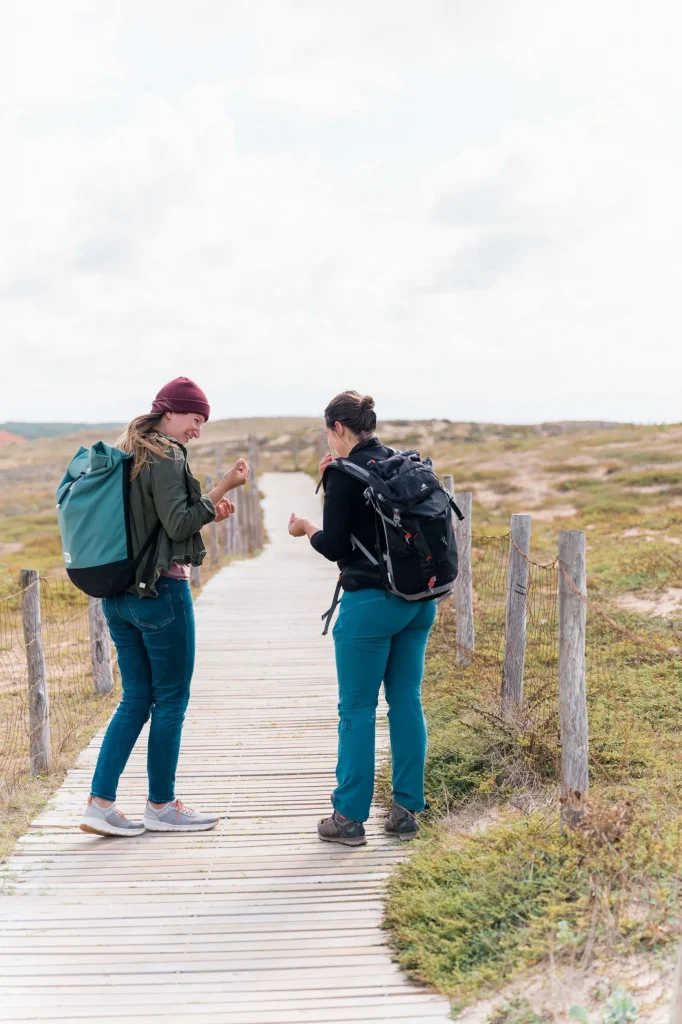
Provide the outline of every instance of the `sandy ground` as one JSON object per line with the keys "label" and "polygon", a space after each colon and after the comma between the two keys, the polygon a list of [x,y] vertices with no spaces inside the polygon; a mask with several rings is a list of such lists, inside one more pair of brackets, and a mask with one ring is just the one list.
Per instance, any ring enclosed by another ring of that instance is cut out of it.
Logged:
{"label": "sandy ground", "polygon": [[20,552],[23,548],[23,544],[18,542],[12,543],[0,543],[0,556],[11,555]]}
{"label": "sandy ground", "polygon": [[482,1000],[459,1012],[456,1017],[458,1024],[486,1024],[491,1015],[507,1001],[525,998],[536,1013],[549,1016],[556,1021],[570,1021],[569,1010],[576,1005],[584,1007],[594,1021],[600,1020],[606,1002],[615,989],[622,987],[631,995],[637,1007],[637,1024],[665,1024],[669,1019],[675,973],[675,954],[670,952],[666,955],[642,955],[611,963],[594,962],[587,970],[578,967],[557,967],[551,962],[538,971],[505,988],[495,997]]}
{"label": "sandy ground", "polygon": [[654,617],[667,617],[682,613],[682,588],[671,587],[658,597],[652,598],[646,598],[640,597],[633,593],[629,593],[619,597],[616,602],[620,607]]}
{"label": "sandy ground", "polygon": [[647,542],[652,543],[657,541],[661,541],[677,545],[682,544],[682,540],[677,537],[645,531],[633,526],[623,531],[621,535],[624,538],[643,536]]}

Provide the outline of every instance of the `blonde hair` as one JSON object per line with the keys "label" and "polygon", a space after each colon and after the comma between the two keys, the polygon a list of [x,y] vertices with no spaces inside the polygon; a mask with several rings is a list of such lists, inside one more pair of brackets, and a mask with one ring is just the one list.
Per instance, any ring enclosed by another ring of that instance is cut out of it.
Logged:
{"label": "blonde hair", "polygon": [[134,456],[131,479],[137,477],[143,468],[148,465],[152,455],[162,458],[170,458],[170,442],[160,433],[159,429],[161,418],[158,413],[152,413],[139,416],[132,420],[115,444],[121,450]]}

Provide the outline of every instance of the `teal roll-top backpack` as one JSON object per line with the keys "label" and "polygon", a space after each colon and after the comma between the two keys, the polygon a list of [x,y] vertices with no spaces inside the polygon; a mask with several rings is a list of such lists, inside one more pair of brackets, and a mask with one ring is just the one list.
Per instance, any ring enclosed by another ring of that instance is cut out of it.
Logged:
{"label": "teal roll-top backpack", "polygon": [[[134,582],[138,566],[147,554],[149,564],[153,562],[160,523],[153,530],[137,556],[133,557],[130,522],[129,499],[133,456],[99,440],[91,448],[81,447],[71,461],[65,475],[56,492],[59,525],[62,539],[64,561],[69,578],[77,587],[90,596],[100,598],[123,593]],[[154,565],[148,564],[149,573]]]}

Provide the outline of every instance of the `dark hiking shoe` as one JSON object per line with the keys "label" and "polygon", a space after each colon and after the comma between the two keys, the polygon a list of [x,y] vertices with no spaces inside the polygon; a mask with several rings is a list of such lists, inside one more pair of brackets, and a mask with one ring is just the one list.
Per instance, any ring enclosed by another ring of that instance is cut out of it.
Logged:
{"label": "dark hiking shoe", "polygon": [[366,844],[367,841],[363,824],[346,818],[335,811],[330,817],[321,819],[318,823],[318,836],[322,841],[334,842],[353,847]]}
{"label": "dark hiking shoe", "polygon": [[385,833],[396,836],[402,841],[412,840],[418,834],[420,827],[415,814],[397,803],[394,799],[390,811],[385,821]]}

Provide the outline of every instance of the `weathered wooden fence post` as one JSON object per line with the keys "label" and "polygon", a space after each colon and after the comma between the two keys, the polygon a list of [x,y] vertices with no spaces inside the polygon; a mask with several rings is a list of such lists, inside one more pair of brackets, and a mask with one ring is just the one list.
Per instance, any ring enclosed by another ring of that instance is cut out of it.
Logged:
{"label": "weathered wooden fence post", "polygon": [[583,530],[561,530],[559,534],[559,569],[558,590],[559,612],[559,703],[562,757],[562,795],[567,803],[581,800],[588,792],[588,724],[586,698],[585,644],[587,603],[586,590],[586,536]]}
{"label": "weathered wooden fence post", "polygon": [[461,666],[470,665],[473,661],[475,646],[473,603],[473,589],[471,565],[472,519],[472,492],[455,494],[455,501],[464,516],[464,520],[456,522],[456,535],[458,550],[459,571],[455,586],[455,592],[457,643],[457,664]]}
{"label": "weathered wooden fence post", "polygon": [[239,489],[240,529],[240,545],[242,555],[248,555],[249,545],[249,521],[248,494],[245,486]]}
{"label": "weathered wooden fence post", "polygon": [[258,482],[254,477],[252,484],[253,529],[253,547],[254,551],[258,551],[261,546],[261,527],[260,504]]}
{"label": "weathered wooden fence post", "polygon": [[190,566],[190,586],[197,588],[201,587],[201,566]]}
{"label": "weathered wooden fence post", "polygon": [[41,775],[49,772],[51,765],[51,751],[49,709],[49,697],[47,688],[46,667],[42,639],[39,572],[35,570],[21,570],[20,575],[22,620],[28,672],[29,750],[31,775]]}
{"label": "weathered wooden fence post", "polygon": [[94,688],[97,693],[103,695],[113,693],[113,676],[109,630],[103,611],[101,600],[89,596],[88,601],[88,611],[90,643]]}
{"label": "weathered wooden fence post", "polygon": [[260,445],[257,436],[251,433],[248,437],[248,459],[252,474],[256,479],[259,473],[260,453]]}
{"label": "weathered wooden fence post", "polygon": [[[208,526],[208,545],[209,561],[211,568],[216,569],[218,565],[218,550],[217,527],[215,522],[211,522]],[[207,474],[206,481],[206,493],[209,493],[213,488],[213,477]]]}
{"label": "weathered wooden fence post", "polygon": [[294,471],[299,471],[299,457],[300,439],[296,434],[293,439],[292,447],[294,466]]}
{"label": "weathered wooden fence post", "polygon": [[256,480],[252,478],[250,491],[251,507],[252,542],[251,553],[253,553],[259,549],[259,511],[259,498],[257,484]]}
{"label": "weathered wooden fence post", "polygon": [[325,433],[323,429],[319,427],[316,437],[316,446],[319,459],[321,460],[329,451]]}
{"label": "weathered wooden fence post", "polygon": [[523,514],[513,514],[511,518],[511,526],[507,581],[505,636],[501,695],[503,711],[508,712],[522,703],[526,642],[527,610],[527,596],[529,572],[528,559],[530,550],[531,516]]}
{"label": "weathered wooden fence post", "polygon": [[[217,540],[219,555],[225,558],[228,553],[228,520],[224,520],[216,524],[217,536]],[[223,476],[223,466],[220,448],[216,447],[215,457],[216,465],[216,479],[219,483]]]}
{"label": "weathered wooden fence post", "polygon": [[260,492],[258,480],[258,472],[260,460],[260,447],[256,435],[250,435],[248,452],[251,475],[249,484],[252,495],[253,512],[252,516],[253,522],[253,544],[254,550],[260,550],[262,546],[262,521],[260,503]]}
{"label": "weathered wooden fence post", "polygon": [[254,550],[259,551],[262,546],[262,524],[258,481],[254,479],[253,488],[253,505],[254,527]]}
{"label": "weathered wooden fence post", "polygon": [[243,513],[244,507],[243,496],[240,489],[233,492],[232,498],[235,508],[233,531],[233,552],[238,556],[243,554]]}
{"label": "weathered wooden fence post", "polygon": [[238,526],[237,520],[238,510],[238,506],[237,493],[234,491],[229,493],[227,497],[235,505],[235,511],[230,517],[227,522],[228,546],[229,558],[232,559],[238,554],[237,544],[238,538],[237,534]]}
{"label": "weathered wooden fence post", "polygon": [[239,492],[240,514],[241,555],[248,555],[249,547],[249,519],[248,494],[245,487],[241,487]]}

